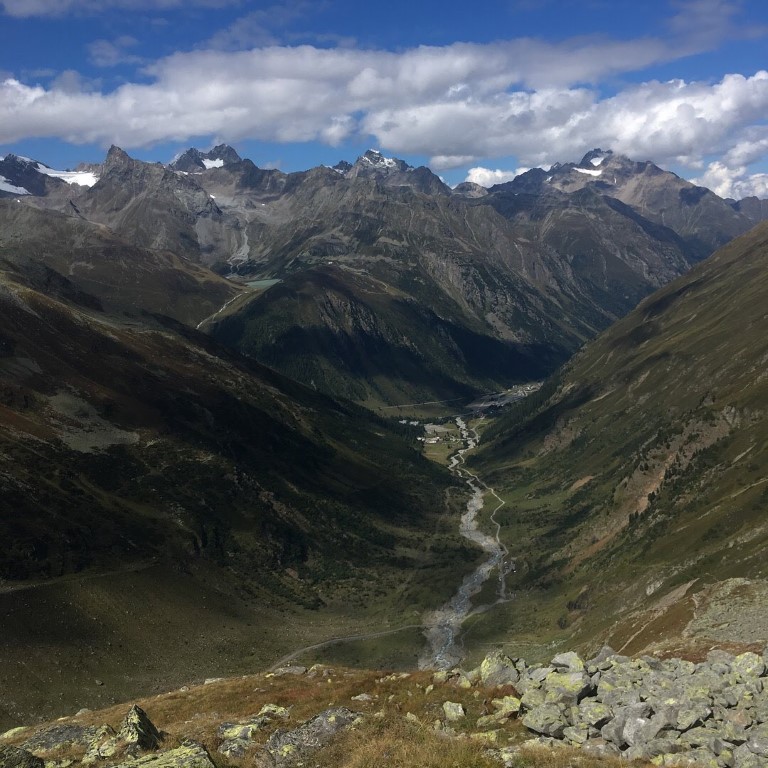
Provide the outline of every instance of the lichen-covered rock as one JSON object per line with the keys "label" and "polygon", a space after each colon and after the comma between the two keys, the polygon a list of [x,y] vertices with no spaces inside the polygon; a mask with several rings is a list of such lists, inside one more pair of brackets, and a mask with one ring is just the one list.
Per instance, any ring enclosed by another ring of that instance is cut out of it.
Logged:
{"label": "lichen-covered rock", "polygon": [[571,651],[558,654],[551,660],[551,665],[559,670],[565,669],[570,672],[581,672],[585,670],[585,666],[583,661],[577,653]]}
{"label": "lichen-covered rock", "polygon": [[0,746],[0,768],[43,768],[45,761],[26,750],[11,746]]}
{"label": "lichen-covered rock", "polygon": [[187,741],[177,748],[161,752],[155,752],[139,757],[120,762],[115,768],[216,768],[206,749],[201,744],[191,741]]}
{"label": "lichen-covered rock", "polygon": [[747,733],[748,737],[746,745],[751,752],[762,757],[768,757],[768,724],[760,724],[750,729]]}
{"label": "lichen-covered rock", "polygon": [[763,658],[754,653],[748,652],[736,656],[731,663],[731,670],[743,680],[751,680],[759,677],[765,673],[766,667]]}
{"label": "lichen-covered rock", "polygon": [[485,686],[490,687],[495,687],[515,683],[520,679],[520,675],[514,661],[500,651],[497,651],[487,655],[481,664],[479,670],[479,675],[481,683]]}
{"label": "lichen-covered rock", "polygon": [[443,703],[442,707],[446,721],[451,722],[456,722],[464,718],[466,715],[465,709],[461,703],[447,701]]}
{"label": "lichen-covered rock", "polygon": [[561,738],[568,723],[565,719],[563,710],[556,705],[550,703],[535,707],[525,714],[522,721],[525,726],[534,732],[557,738]]}
{"label": "lichen-covered rock", "polygon": [[125,717],[117,734],[113,737],[108,739],[98,746],[97,752],[99,757],[108,758],[120,754],[129,754],[135,756],[141,751],[149,751],[158,749],[163,741],[162,736],[147,715],[145,711],[136,705],[133,705]]}
{"label": "lichen-covered rock", "polygon": [[691,706],[682,708],[677,712],[676,730],[685,731],[700,725],[711,716],[712,710],[707,706]]}
{"label": "lichen-covered rock", "polygon": [[612,711],[608,706],[594,699],[585,699],[579,705],[575,717],[579,722],[598,729],[602,728],[613,716]]}
{"label": "lichen-covered rock", "polygon": [[766,760],[753,752],[744,744],[733,749],[733,762],[734,768],[765,768],[766,764]]}
{"label": "lichen-covered rock", "polygon": [[98,730],[96,734],[91,740],[82,761],[84,765],[92,764],[101,760],[104,756],[101,752],[102,747],[108,742],[116,736],[115,731],[109,725],[103,725]]}
{"label": "lichen-covered rock", "polygon": [[575,726],[569,726],[565,728],[564,727],[563,736],[565,740],[572,744],[581,745],[585,743],[589,737],[589,728],[585,725],[577,725]]}
{"label": "lichen-covered rock", "polygon": [[514,696],[505,696],[498,699],[493,699],[491,703],[493,707],[497,710],[497,714],[509,717],[519,714],[521,707],[521,700]]}
{"label": "lichen-covered rock", "polygon": [[22,744],[22,748],[34,753],[45,753],[56,750],[66,750],[79,747],[88,749],[94,740],[99,738],[103,732],[102,727],[62,723],[44,729],[34,734]]}
{"label": "lichen-covered rock", "polygon": [[667,724],[666,718],[659,715],[655,715],[649,718],[641,717],[628,717],[625,722],[622,734],[623,741],[631,747],[641,744],[645,744],[655,739],[662,730]]}
{"label": "lichen-covered rock", "polygon": [[591,692],[592,686],[588,676],[582,672],[555,672],[549,674],[541,684],[545,694],[545,703],[562,704],[568,706],[576,704]]}
{"label": "lichen-covered rock", "polygon": [[304,760],[306,756],[329,743],[336,734],[350,726],[359,718],[359,714],[344,707],[330,708],[307,721],[295,730],[279,730],[274,733],[267,742],[265,749],[279,768]]}
{"label": "lichen-covered rock", "polygon": [[218,752],[230,758],[243,758],[248,752],[256,749],[258,745],[253,741],[247,738],[232,738],[222,742],[217,749]]}

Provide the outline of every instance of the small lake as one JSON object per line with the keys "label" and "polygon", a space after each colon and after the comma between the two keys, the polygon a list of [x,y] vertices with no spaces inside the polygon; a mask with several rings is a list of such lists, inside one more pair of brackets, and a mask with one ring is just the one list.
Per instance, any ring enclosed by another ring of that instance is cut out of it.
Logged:
{"label": "small lake", "polygon": [[259,280],[249,281],[245,283],[248,287],[261,290],[265,290],[280,282],[280,279],[265,279]]}

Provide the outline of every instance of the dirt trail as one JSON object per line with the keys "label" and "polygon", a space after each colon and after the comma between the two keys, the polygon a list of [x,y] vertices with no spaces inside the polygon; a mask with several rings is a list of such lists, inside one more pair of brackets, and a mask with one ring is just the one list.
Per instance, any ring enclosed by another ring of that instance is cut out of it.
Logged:
{"label": "dirt trail", "polygon": [[0,581],[0,594],[4,594],[21,591],[54,586],[58,584],[103,578],[127,573],[143,571],[157,565],[157,561],[152,561],[131,564],[120,568],[107,571],[95,572],[84,572],[69,574],[56,578],[18,584],[8,584]]}
{"label": "dirt trail", "polygon": [[308,652],[318,650],[338,644],[357,641],[374,639],[399,633],[406,630],[413,629],[420,629],[424,626],[420,624],[411,624],[392,629],[362,634],[334,637],[321,642],[302,647],[291,652],[281,657],[270,666],[266,671],[271,672],[283,666]]}

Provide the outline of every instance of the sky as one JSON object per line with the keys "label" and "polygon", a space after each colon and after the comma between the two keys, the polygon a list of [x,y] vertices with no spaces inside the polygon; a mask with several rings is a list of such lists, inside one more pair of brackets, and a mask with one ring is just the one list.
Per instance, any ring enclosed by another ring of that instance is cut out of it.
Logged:
{"label": "sky", "polygon": [[449,0],[288,0],[279,3],[238,0],[0,0],[0,156],[13,151],[60,169],[101,160],[112,143],[140,159],[166,162],[191,145],[206,150],[224,141],[260,166],[292,171],[354,159],[370,147],[432,169],[452,185],[467,180],[487,185],[510,179],[523,169],[577,160],[597,146],[656,163],[728,197],[768,196],[768,3],[763,0],[482,0],[472,3]]}

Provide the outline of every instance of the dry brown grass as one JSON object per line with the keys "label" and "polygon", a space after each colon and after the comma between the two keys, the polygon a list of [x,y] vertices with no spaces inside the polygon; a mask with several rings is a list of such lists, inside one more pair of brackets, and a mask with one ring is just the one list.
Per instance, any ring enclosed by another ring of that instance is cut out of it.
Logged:
{"label": "dry brown grass", "polygon": [[355,730],[349,732],[323,751],[316,764],[322,768],[378,768],[382,766],[398,768],[499,768],[500,763],[488,756],[480,745],[467,739],[455,739],[441,736],[429,727],[404,720],[383,719],[366,723]]}
{"label": "dry brown grass", "polygon": [[[216,751],[221,741],[216,732],[221,722],[241,720],[257,713],[267,703],[291,708],[288,721],[278,721],[263,731],[257,741],[264,743],[276,728],[294,728],[331,706],[344,706],[365,716],[356,726],[338,735],[331,744],[313,755],[311,765],[326,768],[500,768],[499,760],[488,754],[488,747],[502,748],[521,743],[531,736],[517,719],[497,727],[497,744],[486,744],[473,738],[477,718],[488,712],[490,699],[513,692],[512,687],[459,689],[449,683],[432,687],[432,673],[418,671],[406,676],[340,668],[320,668],[313,675],[272,677],[260,675],[232,678],[135,701],[165,735],[165,748],[175,747],[186,737],[204,744],[220,768],[257,768],[261,765],[258,750],[241,759],[225,758]],[[515,759],[519,768],[618,768],[627,762],[586,756],[577,749],[523,746]],[[56,721],[92,725],[108,724],[117,729],[130,706],[128,702],[110,708]],[[448,700],[462,703],[468,716],[451,727],[451,732],[435,729],[435,720],[443,720],[442,703]],[[57,750],[56,759],[80,759],[83,749]],[[30,729],[5,743],[21,743],[39,728]],[[371,701],[352,701],[352,697],[364,692],[370,695]]]}
{"label": "dry brown grass", "polygon": [[646,766],[651,767],[651,763],[641,760],[629,761],[619,758],[603,758],[584,754],[580,749],[573,747],[560,747],[550,748],[543,745],[526,745],[521,747],[518,757],[519,768],[625,768],[629,765],[639,768]]}

